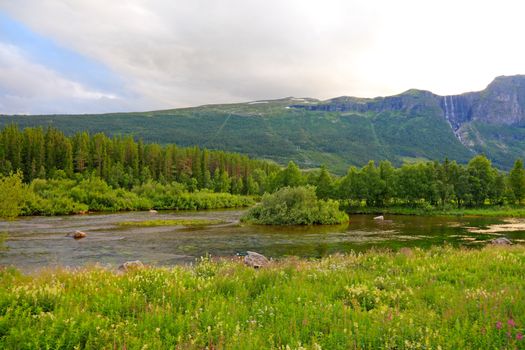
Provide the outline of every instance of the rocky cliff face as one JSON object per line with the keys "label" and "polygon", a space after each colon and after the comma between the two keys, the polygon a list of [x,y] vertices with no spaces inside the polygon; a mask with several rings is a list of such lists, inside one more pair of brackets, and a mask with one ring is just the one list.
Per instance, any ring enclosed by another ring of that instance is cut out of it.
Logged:
{"label": "rocky cliff face", "polygon": [[339,112],[355,112],[359,113],[391,111],[403,113],[409,115],[421,115],[429,113],[435,113],[443,116],[459,140],[465,143],[462,138],[460,130],[463,125],[471,121],[479,121],[485,123],[503,125],[514,125],[525,124],[525,75],[518,75],[514,76],[499,76],[482,91],[466,93],[460,95],[440,96],[427,91],[419,90],[410,90],[396,96],[382,97],[371,99],[365,99],[350,97],[341,97],[307,105],[298,104],[290,107],[312,110]]}
{"label": "rocky cliff face", "polygon": [[472,119],[491,123],[512,125],[517,124],[522,124],[525,120],[525,75],[517,75],[515,76],[504,76],[498,77],[484,90],[478,93],[472,107]]}
{"label": "rocky cliff face", "polygon": [[410,114],[416,114],[425,111],[440,108],[438,96],[428,91],[412,89],[398,95],[386,97],[380,97],[372,99],[350,97],[344,96],[320,102],[316,104],[296,104],[289,107],[311,110],[334,112],[356,112],[360,113],[389,111],[402,112]]}

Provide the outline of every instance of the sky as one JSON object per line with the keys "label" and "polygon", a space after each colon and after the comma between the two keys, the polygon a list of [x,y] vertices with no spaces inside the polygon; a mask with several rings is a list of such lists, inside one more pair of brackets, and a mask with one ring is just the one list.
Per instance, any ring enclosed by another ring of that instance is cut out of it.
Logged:
{"label": "sky", "polygon": [[521,1],[449,0],[220,0],[0,0],[0,114],[94,113],[156,110],[216,103],[228,103],[280,98],[289,96],[325,99],[345,95],[363,97],[373,97],[397,94],[412,88],[424,89],[442,95],[481,90],[498,75],[525,74],[525,48],[523,44],[525,3]]}

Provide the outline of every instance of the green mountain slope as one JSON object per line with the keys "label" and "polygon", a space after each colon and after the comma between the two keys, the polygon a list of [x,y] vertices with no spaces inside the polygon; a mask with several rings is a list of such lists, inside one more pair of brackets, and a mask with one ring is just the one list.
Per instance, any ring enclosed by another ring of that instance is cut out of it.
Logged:
{"label": "green mountain slope", "polygon": [[244,153],[255,157],[271,159],[283,164],[294,159],[301,167],[317,167],[324,163],[335,172],[344,173],[349,165],[363,165],[371,159],[378,160],[387,159],[398,165],[405,161],[431,160],[448,158],[464,162],[477,153],[485,153],[498,166],[508,169],[515,158],[525,156],[525,130],[522,115],[525,110],[525,76],[498,77],[485,91],[454,96],[438,96],[426,91],[410,90],[400,95],[371,99],[341,97],[325,101],[291,98],[235,104],[215,105],[152,112],[85,115],[0,116],[0,126],[16,122],[21,127],[52,125],[70,134],[83,130],[113,134],[130,134],[147,142],[174,143],[184,146],[191,145]]}

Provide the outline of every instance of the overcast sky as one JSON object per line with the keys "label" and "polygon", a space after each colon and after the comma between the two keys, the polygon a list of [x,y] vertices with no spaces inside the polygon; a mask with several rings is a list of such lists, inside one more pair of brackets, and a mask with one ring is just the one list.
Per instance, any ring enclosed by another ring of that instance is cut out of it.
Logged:
{"label": "overcast sky", "polygon": [[483,89],[495,76],[525,73],[525,55],[523,15],[525,11],[524,1],[416,0],[322,0],[185,0],[0,0],[0,113],[83,113],[149,110],[286,97],[311,97],[323,99],[344,95],[368,97],[396,94],[411,88],[425,89],[443,95]]}

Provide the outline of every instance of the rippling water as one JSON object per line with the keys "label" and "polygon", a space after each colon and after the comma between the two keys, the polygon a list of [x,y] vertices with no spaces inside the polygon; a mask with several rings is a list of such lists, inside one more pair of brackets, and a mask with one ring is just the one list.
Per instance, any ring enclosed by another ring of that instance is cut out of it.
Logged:
{"label": "rippling water", "polygon": [[[29,271],[46,266],[80,266],[88,264],[118,265],[125,261],[137,259],[149,264],[168,265],[190,263],[208,253],[214,256],[233,256],[237,252],[253,250],[275,258],[290,255],[305,257],[319,257],[338,252],[361,251],[373,248],[425,247],[445,244],[479,246],[494,238],[495,233],[487,234],[470,232],[468,228],[484,228],[505,222],[500,218],[473,218],[404,216],[385,217],[393,221],[377,222],[371,216],[361,215],[350,216],[350,224],[338,226],[290,227],[271,227],[240,224],[239,219],[243,212],[238,210],[222,210],[224,211],[166,212],[155,214],[140,212],[53,217],[29,217],[10,222],[0,221],[0,232],[8,232],[7,246],[9,250],[0,252],[0,265],[13,265],[25,271]],[[172,226],[168,227],[141,227],[119,226],[118,222],[158,219],[184,219],[222,219],[226,224],[199,227]],[[518,241],[525,238],[525,229],[521,231],[505,232],[505,236]],[[89,236],[80,240],[75,240],[65,235],[76,230],[84,231]]]}

